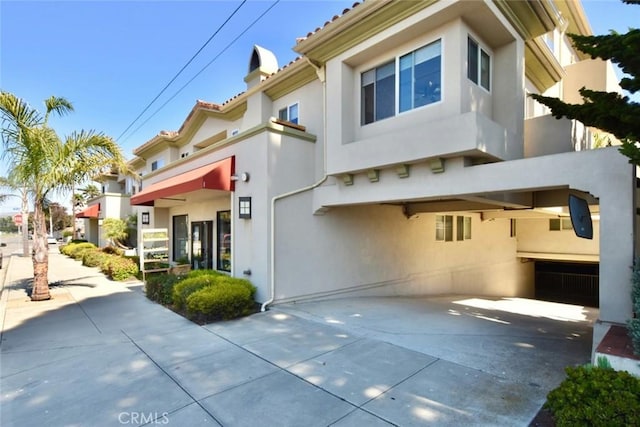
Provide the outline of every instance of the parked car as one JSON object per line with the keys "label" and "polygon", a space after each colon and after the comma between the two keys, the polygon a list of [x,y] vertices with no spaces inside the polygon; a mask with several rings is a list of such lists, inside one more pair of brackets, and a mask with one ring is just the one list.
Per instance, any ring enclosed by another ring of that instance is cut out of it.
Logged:
{"label": "parked car", "polygon": [[56,238],[50,235],[48,236],[47,237],[47,243],[50,244],[57,244],[57,242]]}
{"label": "parked car", "polygon": [[0,243],[0,269],[2,269],[3,263],[3,252],[1,248],[6,247],[6,243]]}

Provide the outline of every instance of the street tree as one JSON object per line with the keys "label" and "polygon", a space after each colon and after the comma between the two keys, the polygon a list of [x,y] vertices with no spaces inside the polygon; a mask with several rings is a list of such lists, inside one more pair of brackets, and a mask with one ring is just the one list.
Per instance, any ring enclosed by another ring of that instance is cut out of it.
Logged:
{"label": "street tree", "polygon": [[109,246],[125,248],[124,242],[128,236],[128,227],[127,222],[119,218],[107,218],[103,220],[103,228],[105,237],[109,240]]}
{"label": "street tree", "polygon": [[[534,99],[550,108],[554,117],[559,118],[565,117],[576,120],[612,134],[622,141],[621,153],[628,157],[633,164],[640,165],[640,109],[640,103],[631,101],[629,97],[615,92],[596,91],[583,87],[579,92],[583,99],[583,104],[568,104],[556,98],[543,96],[536,94],[531,95]],[[595,59],[610,60],[618,65],[625,74],[620,83],[620,87],[632,94],[640,90],[640,29],[631,29],[626,33],[622,34],[612,31],[606,35],[599,35],[587,36],[572,34],[568,35],[572,40],[576,49],[590,55]],[[640,0],[622,0],[626,4],[640,5]]]}
{"label": "street tree", "polygon": [[16,181],[29,186],[34,208],[34,224],[32,256],[34,272],[33,285],[31,299],[35,301],[49,299],[47,230],[44,206],[46,199],[54,194],[71,190],[77,183],[98,175],[105,169],[116,166],[126,170],[126,161],[118,145],[109,137],[93,131],[85,131],[75,132],[63,141],[47,123],[51,113],[62,116],[74,110],[72,104],[64,98],[52,97],[45,100],[45,114],[41,113],[23,100],[8,92],[2,91],[0,95],[0,112],[2,119],[1,135],[4,148],[2,159],[6,161],[9,171]]}

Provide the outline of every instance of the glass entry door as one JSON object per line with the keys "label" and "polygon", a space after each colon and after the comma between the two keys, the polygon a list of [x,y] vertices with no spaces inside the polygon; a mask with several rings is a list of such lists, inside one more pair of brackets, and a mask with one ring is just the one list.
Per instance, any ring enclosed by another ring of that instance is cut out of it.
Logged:
{"label": "glass entry door", "polygon": [[192,261],[192,269],[212,269],[213,241],[213,221],[200,221],[191,223]]}

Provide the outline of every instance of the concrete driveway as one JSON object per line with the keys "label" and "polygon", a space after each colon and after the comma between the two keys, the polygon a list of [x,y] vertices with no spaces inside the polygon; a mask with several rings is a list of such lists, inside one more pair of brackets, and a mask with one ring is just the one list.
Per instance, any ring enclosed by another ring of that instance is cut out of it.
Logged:
{"label": "concrete driveway", "polygon": [[493,375],[500,379],[514,381],[547,390],[555,388],[563,378],[565,366],[586,363],[591,360],[593,323],[598,317],[598,309],[529,299],[448,295],[433,297],[412,297],[348,298],[298,304],[278,305],[277,309],[299,317],[340,328],[352,334],[386,342]]}
{"label": "concrete driveway", "polygon": [[140,283],[113,283],[97,272],[54,252],[50,254],[51,277],[61,282],[52,288],[53,300],[37,303],[28,302],[25,290],[31,260],[12,256],[1,301],[2,329],[0,352],[0,425],[4,426],[74,426],[165,425],[282,426],[473,425],[526,426],[536,413],[549,389],[562,379],[564,365],[588,361],[590,352],[590,313],[574,308],[558,320],[478,307],[489,300],[454,297],[429,298],[347,299],[303,304],[274,306],[271,311],[232,321],[199,326],[150,301],[140,291]]}

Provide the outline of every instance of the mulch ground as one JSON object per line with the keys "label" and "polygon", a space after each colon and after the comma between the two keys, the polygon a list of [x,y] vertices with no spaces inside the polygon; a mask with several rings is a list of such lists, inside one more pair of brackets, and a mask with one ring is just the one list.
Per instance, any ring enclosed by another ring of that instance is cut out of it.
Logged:
{"label": "mulch ground", "polygon": [[546,409],[542,408],[540,410],[530,424],[529,427],[555,427],[556,424],[552,415],[550,411]]}

